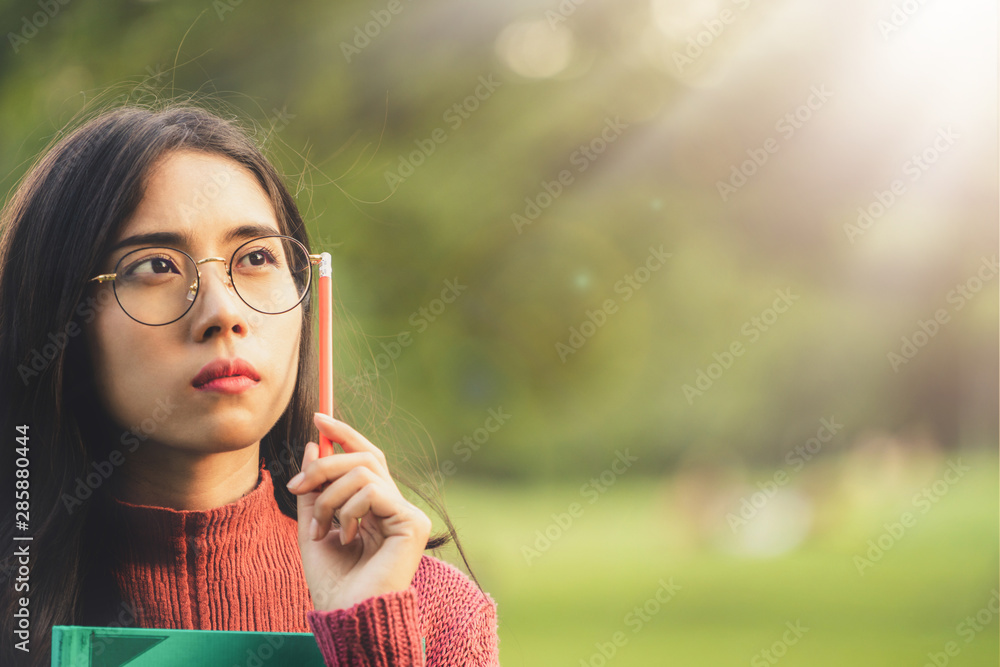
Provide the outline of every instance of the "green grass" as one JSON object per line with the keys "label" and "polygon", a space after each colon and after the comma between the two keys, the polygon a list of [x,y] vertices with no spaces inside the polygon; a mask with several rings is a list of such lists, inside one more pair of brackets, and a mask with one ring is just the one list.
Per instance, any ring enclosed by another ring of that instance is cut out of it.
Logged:
{"label": "green grass", "polygon": [[[723,548],[729,528],[722,517],[692,522],[672,479],[653,480],[628,473],[591,504],[580,493],[580,483],[530,487],[450,481],[446,489],[448,506],[478,579],[499,604],[501,656],[503,665],[603,665],[598,645],[612,641],[617,631],[620,645],[607,665],[771,665],[756,654],[781,639],[788,621],[809,628],[776,664],[816,667],[852,665],[925,665],[929,652],[940,652],[952,640],[961,651],[946,664],[958,666],[998,665],[998,617],[989,611],[989,626],[967,642],[956,626],[985,606],[998,585],[998,493],[996,456],[962,457],[975,467],[924,514],[913,510],[912,493],[940,477],[944,467],[912,467],[902,480],[864,483],[871,493],[859,500],[838,462],[817,469],[822,477],[841,479],[811,495],[814,519],[808,537],[795,548],[773,558],[749,557]],[[861,576],[852,559],[906,510],[914,511],[916,522]],[[584,513],[529,565],[521,550],[552,522],[552,513],[566,512],[571,502],[580,502]],[[681,587],[667,604],[649,603],[655,613],[644,622],[628,621],[628,613],[650,600],[670,578]],[[769,470],[748,479],[767,479]]]}

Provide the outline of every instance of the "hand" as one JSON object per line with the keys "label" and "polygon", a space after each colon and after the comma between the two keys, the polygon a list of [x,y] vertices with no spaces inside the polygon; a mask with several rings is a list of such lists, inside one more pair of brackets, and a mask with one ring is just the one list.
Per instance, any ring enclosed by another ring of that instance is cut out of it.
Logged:
{"label": "hand", "polygon": [[[317,412],[313,419],[321,433],[342,446],[345,453],[318,458],[318,443],[309,442],[304,452],[301,470],[289,483],[289,490],[297,496],[298,520],[298,539],[305,575],[315,609],[320,611],[347,608],[370,597],[408,589],[420,562],[431,528],[431,522],[427,515],[403,497],[388,472],[385,456],[378,448],[347,424]],[[340,528],[331,525],[335,512],[339,518]]]}

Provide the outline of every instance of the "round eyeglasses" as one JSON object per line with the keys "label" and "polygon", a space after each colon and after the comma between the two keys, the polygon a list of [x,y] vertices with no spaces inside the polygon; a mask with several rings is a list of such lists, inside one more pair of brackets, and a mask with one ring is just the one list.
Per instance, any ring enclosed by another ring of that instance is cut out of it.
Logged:
{"label": "round eyeglasses", "polygon": [[186,252],[171,247],[148,247],[130,251],[118,261],[114,273],[95,276],[87,282],[112,282],[116,298],[125,313],[133,320],[151,326],[160,326],[176,322],[190,310],[198,294],[201,276],[198,265],[214,261],[223,262],[228,279],[227,283],[248,306],[259,313],[280,314],[291,310],[301,303],[308,292],[312,276],[311,265],[320,263],[320,255],[310,255],[302,243],[289,236],[273,235],[253,239],[236,248],[227,264],[224,257],[209,257],[196,261]]}

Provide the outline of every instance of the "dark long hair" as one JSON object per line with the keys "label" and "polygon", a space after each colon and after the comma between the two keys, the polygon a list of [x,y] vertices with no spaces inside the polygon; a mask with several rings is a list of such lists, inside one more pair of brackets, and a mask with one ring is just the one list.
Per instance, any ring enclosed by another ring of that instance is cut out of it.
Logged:
{"label": "dark long hair", "polygon": [[[9,490],[1,495],[0,535],[5,553],[0,565],[0,606],[4,618],[13,620],[20,596],[30,595],[30,654],[15,649],[12,628],[5,628],[0,639],[0,664],[14,664],[29,654],[32,665],[48,665],[52,625],[110,625],[120,601],[101,592],[113,587],[101,549],[104,542],[99,503],[88,502],[81,481],[96,470],[93,464],[108,461],[113,443],[126,440],[99,405],[81,326],[101,308],[119,306],[89,299],[85,279],[100,272],[99,262],[141,200],[149,170],[167,152],[183,149],[206,151],[236,161],[254,175],[269,197],[282,232],[310,247],[306,229],[294,199],[273,167],[238,121],[186,102],[169,102],[151,106],[126,105],[102,111],[61,138],[57,137],[27,172],[2,211],[0,235],[0,440],[7,450],[0,459],[4,489],[24,491],[18,506]],[[296,502],[284,484],[298,469],[305,441],[318,439],[314,424],[316,374],[310,299],[304,300],[297,382],[286,411],[261,441],[260,454],[275,480],[275,497],[283,514],[296,518]],[[432,537],[426,548],[435,549],[451,540],[462,549],[439,499],[394,472],[395,477],[439,513],[449,532]],[[23,569],[14,550],[28,545],[30,565]],[[18,579],[28,582],[30,590],[14,585]],[[19,450],[12,457],[11,442]]]}

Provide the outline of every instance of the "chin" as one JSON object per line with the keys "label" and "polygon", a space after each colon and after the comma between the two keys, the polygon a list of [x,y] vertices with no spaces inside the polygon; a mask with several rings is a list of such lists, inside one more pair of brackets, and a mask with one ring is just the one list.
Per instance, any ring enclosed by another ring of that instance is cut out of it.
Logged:
{"label": "chin", "polygon": [[202,428],[183,439],[190,443],[190,448],[206,451],[222,452],[239,450],[257,444],[266,433],[258,424],[245,424],[224,420],[209,422]]}

